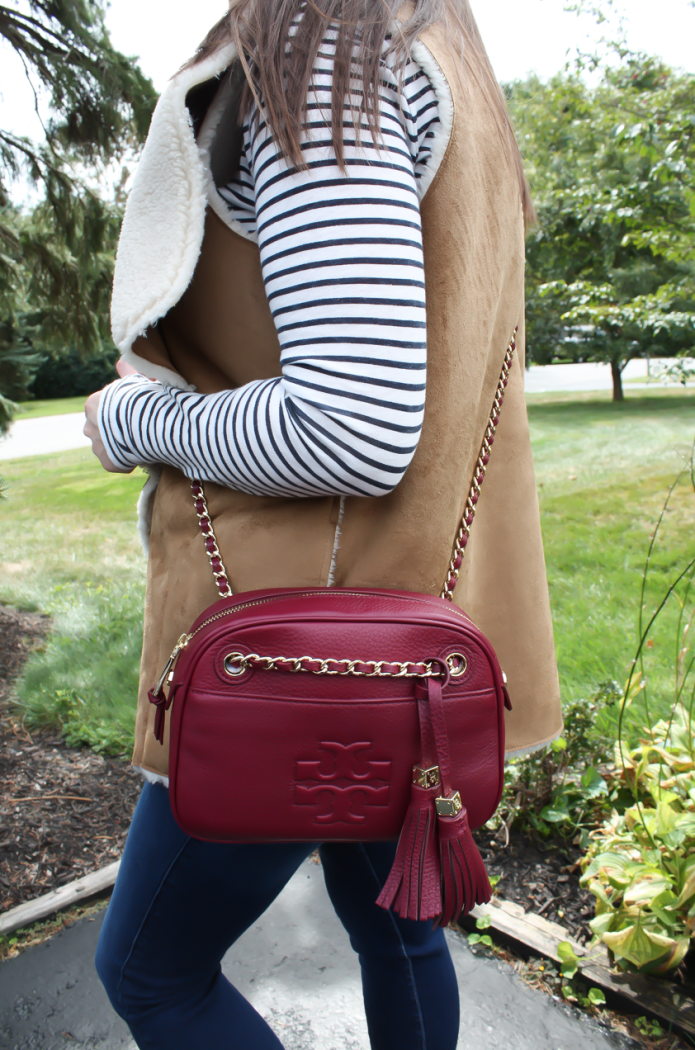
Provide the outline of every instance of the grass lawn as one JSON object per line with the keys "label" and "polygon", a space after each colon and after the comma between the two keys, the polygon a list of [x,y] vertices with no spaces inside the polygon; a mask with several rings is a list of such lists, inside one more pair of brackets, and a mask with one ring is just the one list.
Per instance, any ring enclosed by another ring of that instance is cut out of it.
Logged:
{"label": "grass lawn", "polygon": [[[616,678],[622,685],[634,652],[641,572],[650,537],[667,489],[688,456],[695,433],[695,392],[657,389],[630,392],[624,404],[614,405],[607,394],[539,394],[528,399],[563,697],[567,700],[592,694],[600,681]],[[87,449],[2,463],[10,501],[0,509],[3,526],[0,542],[0,601],[50,612],[56,627],[43,652],[32,657],[18,693],[30,721],[61,718],[70,739],[111,750],[126,747],[132,731],[140,643],[140,618],[145,566],[136,533],[134,507],[144,476],[107,476]],[[695,500],[684,483],[675,493],[655,558],[645,605],[648,614],[676,569],[695,554]],[[673,614],[662,621],[650,641],[647,667],[655,710],[667,707],[672,689]]]}
{"label": "grass lawn", "polygon": [[[529,399],[529,415],[538,482],[543,531],[563,697],[567,700],[591,694],[597,683],[610,678],[624,684],[636,647],[636,631],[642,570],[649,542],[668,488],[688,458],[695,435],[695,397],[693,393],[649,392],[631,395],[622,405],[594,397]],[[695,555],[695,498],[684,480],[674,494],[655,549],[645,599],[645,623],[674,575]],[[676,604],[656,625],[646,656],[646,668],[655,713],[664,711],[672,698]],[[644,717],[638,707],[635,719]]]}
{"label": "grass lawn", "polygon": [[86,396],[81,395],[76,397],[46,400],[35,400],[20,403],[20,410],[15,419],[20,420],[72,413],[83,412]]}
{"label": "grass lawn", "polygon": [[33,656],[19,687],[19,700],[26,705],[28,722],[62,720],[73,743],[89,743],[113,752],[127,748],[132,735],[141,643],[141,613],[145,563],[135,528],[135,506],[143,481],[143,474],[108,475],[87,448],[52,455],[4,462],[1,469],[7,488],[8,502],[0,507],[3,528],[0,537],[0,602],[47,612],[54,617],[55,628],[43,651]]}

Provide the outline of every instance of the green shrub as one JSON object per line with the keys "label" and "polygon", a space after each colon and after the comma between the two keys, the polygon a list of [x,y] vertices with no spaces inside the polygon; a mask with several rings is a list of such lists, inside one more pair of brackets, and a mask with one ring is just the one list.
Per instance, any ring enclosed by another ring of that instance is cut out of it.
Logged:
{"label": "green shrub", "polygon": [[73,349],[68,349],[55,356],[47,357],[39,367],[29,389],[35,399],[53,399],[88,395],[118,378],[115,368],[120,353],[113,347],[97,356],[86,357]]}
{"label": "green shrub", "polygon": [[575,839],[579,844],[588,844],[589,829],[610,812],[612,798],[612,744],[610,732],[613,721],[609,713],[620,697],[622,692],[614,681],[606,681],[591,699],[576,699],[564,707],[565,734],[548,747],[525,758],[511,760],[505,768],[505,787],[502,802],[491,824],[509,831],[513,825],[519,828],[525,827],[545,837],[558,834]]}
{"label": "green shrub", "polygon": [[53,630],[42,649],[32,654],[17,687],[17,701],[27,726],[58,726],[70,746],[88,746],[101,753],[116,754],[129,751],[133,741],[142,636],[142,593],[139,584],[126,587],[86,587],[78,603],[71,588],[67,591],[65,609],[57,614]]}

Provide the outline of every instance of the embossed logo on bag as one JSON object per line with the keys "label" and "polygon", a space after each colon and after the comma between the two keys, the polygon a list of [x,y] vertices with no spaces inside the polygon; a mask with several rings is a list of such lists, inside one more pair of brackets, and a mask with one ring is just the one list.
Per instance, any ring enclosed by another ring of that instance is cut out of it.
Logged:
{"label": "embossed logo on bag", "polygon": [[368,755],[372,748],[371,742],[357,742],[349,744],[322,741],[319,746],[320,758],[297,760],[295,774],[295,804],[318,807],[314,823],[321,824],[335,823],[360,824],[366,820],[365,807],[384,807],[388,805],[392,762],[372,759]]}

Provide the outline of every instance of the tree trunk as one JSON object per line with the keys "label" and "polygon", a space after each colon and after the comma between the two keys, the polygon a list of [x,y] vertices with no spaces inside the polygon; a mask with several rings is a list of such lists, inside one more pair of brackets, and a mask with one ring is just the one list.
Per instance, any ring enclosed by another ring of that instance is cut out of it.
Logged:
{"label": "tree trunk", "polygon": [[618,359],[612,359],[610,363],[613,386],[613,402],[624,402],[624,396],[622,382],[622,370]]}

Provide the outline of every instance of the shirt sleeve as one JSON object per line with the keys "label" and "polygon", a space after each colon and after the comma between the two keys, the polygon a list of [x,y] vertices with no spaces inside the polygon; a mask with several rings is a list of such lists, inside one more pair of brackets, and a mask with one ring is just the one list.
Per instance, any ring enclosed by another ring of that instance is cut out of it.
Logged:
{"label": "shirt sleeve", "polygon": [[211,395],[191,394],[135,375],[108,386],[100,404],[100,430],[109,456],[118,467],[165,462],[193,476],[256,495],[309,496],[328,494],[377,496],[390,492],[402,478],[415,452],[423,421],[426,383],[426,321],[422,237],[417,184],[427,164],[438,104],[429,80],[412,62],[399,77],[384,62],[379,99],[382,136],[376,148],[366,127],[358,144],[347,125],[344,173],[339,170],[330,142],[330,89],[332,74],[332,42],[326,40],[318,57],[310,91],[302,150],[307,169],[292,170],[279,154],[262,117],[245,127],[241,183],[222,194],[233,209],[253,194],[253,231],[258,239],[264,284],[281,347],[281,376]]}

